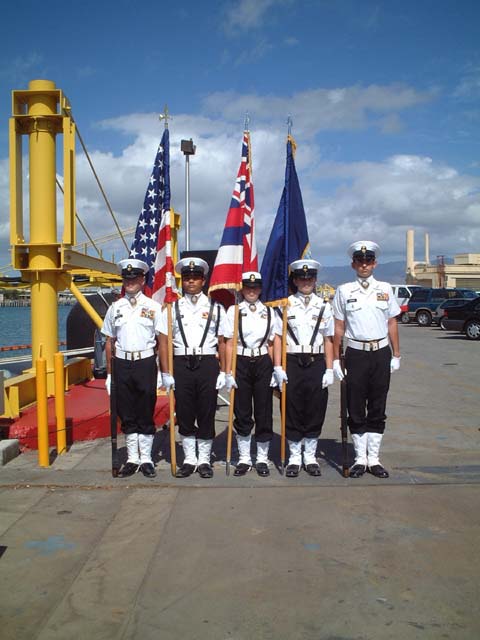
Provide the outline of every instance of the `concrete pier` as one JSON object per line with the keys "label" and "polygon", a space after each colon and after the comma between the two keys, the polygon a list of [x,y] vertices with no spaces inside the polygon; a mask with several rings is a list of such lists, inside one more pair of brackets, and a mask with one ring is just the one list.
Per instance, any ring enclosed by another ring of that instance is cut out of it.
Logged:
{"label": "concrete pier", "polygon": [[[391,377],[387,430],[380,458],[392,475],[387,481],[368,476],[354,480],[341,477],[338,382],[332,388],[327,418],[317,452],[323,476],[286,479],[272,466],[269,478],[259,478],[254,470],[241,479],[225,475],[227,407],[218,407],[214,479],[202,481],[197,474],[183,481],[171,478],[168,451],[168,431],[158,431],[155,439],[156,479],[148,480],[139,474],[127,479],[111,478],[109,440],[78,443],[46,469],[37,468],[36,452],[24,453],[0,468],[0,635],[3,640],[101,639],[224,640],[362,640],[431,639],[472,640],[480,637],[479,588],[480,490],[480,382],[478,374],[480,344],[436,328],[401,325],[402,369]],[[279,440],[276,436],[271,458],[279,461]],[[275,400],[276,424],[279,430],[278,404]]]}

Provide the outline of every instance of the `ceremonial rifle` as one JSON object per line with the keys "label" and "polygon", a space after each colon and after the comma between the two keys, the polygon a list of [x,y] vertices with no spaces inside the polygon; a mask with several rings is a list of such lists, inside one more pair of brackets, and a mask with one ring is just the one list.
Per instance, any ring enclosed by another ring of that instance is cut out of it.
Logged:
{"label": "ceremonial rifle", "polygon": [[114,359],[114,346],[111,340],[110,369],[111,380],[110,389],[110,422],[111,444],[111,463],[112,475],[114,478],[118,477],[120,466],[118,454],[117,437],[118,428],[117,427],[117,412],[115,370]]}
{"label": "ceremonial rifle", "polygon": [[343,351],[343,345],[340,343],[340,360],[341,366],[344,376],[340,383],[340,424],[341,432],[342,454],[342,474],[344,478],[349,477],[348,450],[348,434],[347,411],[347,397],[345,372],[345,359]]}

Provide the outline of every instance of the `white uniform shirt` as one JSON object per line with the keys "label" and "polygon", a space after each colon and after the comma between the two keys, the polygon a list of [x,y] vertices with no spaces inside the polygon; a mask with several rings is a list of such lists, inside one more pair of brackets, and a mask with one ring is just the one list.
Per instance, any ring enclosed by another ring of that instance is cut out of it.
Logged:
{"label": "white uniform shirt", "polygon": [[[178,305],[182,324],[188,348],[199,348],[205,329],[210,311],[211,301],[205,294],[200,293],[195,305],[191,300],[192,296],[186,295],[178,300]],[[214,308],[207,336],[203,344],[203,354],[213,354],[217,353],[218,335],[223,335],[225,318],[225,310],[221,304],[214,303]],[[173,347],[176,355],[185,354],[185,345],[183,341],[176,317],[175,304],[172,304]],[[168,336],[168,314],[166,306],[162,312],[160,326],[160,333]],[[215,333],[218,325],[218,334]]]}
{"label": "white uniform shirt", "polygon": [[127,297],[120,298],[109,307],[105,316],[101,332],[108,337],[115,338],[117,347],[127,352],[140,351],[156,347],[156,336],[160,331],[161,305],[140,292],[136,297],[136,305],[132,306]]}
{"label": "white uniform shirt", "polygon": [[[331,305],[315,294],[311,294],[309,304],[305,308],[304,298],[301,294],[297,293],[288,297],[288,306],[287,315],[288,323],[297,337],[299,345],[305,346],[310,345],[311,340],[318,318],[321,308],[325,305],[323,314],[315,340],[312,346],[316,346],[320,347],[324,341],[324,336],[333,336],[334,332],[334,319]],[[282,335],[282,317],[277,313],[275,313],[275,325],[274,329],[276,334]],[[296,344],[287,330],[287,348]]]}
{"label": "white uniform shirt", "polygon": [[[242,333],[246,347],[250,349],[256,349],[262,345],[267,346],[268,341],[272,341],[274,336],[274,316],[276,315],[273,309],[270,310],[271,321],[270,325],[270,329],[265,341],[264,340],[267,329],[268,317],[268,308],[258,299],[255,304],[255,311],[250,310],[250,304],[244,300],[238,304],[239,315],[241,313]],[[231,305],[227,311],[224,329],[224,337],[228,339],[233,337],[234,327],[234,319],[235,305]],[[243,347],[239,334],[238,336],[237,346]]]}
{"label": "white uniform shirt", "polygon": [[341,285],[336,292],[333,303],[334,318],[345,321],[345,336],[352,339],[363,340],[378,340],[388,336],[388,318],[396,317],[401,311],[395,298],[390,283],[378,281],[372,277],[368,279],[369,287],[365,290],[358,280]]}

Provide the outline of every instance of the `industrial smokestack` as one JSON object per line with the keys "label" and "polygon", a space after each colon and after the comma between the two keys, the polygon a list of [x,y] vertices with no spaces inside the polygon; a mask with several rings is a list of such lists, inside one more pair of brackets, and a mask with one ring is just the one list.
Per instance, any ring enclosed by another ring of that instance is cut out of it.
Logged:
{"label": "industrial smokestack", "polygon": [[429,234],[427,233],[425,233],[425,262],[428,266],[430,264],[429,251]]}
{"label": "industrial smokestack", "polygon": [[414,274],[414,229],[409,229],[406,233],[406,274]]}

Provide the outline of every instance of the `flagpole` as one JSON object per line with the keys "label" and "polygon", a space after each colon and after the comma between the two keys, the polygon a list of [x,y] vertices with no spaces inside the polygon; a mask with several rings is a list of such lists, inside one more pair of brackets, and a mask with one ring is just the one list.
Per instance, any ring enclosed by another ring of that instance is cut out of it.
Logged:
{"label": "flagpole", "polygon": [[[286,406],[287,384],[283,381],[281,392],[281,468],[280,470],[282,475],[284,474],[286,455]],[[282,369],[286,372],[287,368],[286,342],[287,326],[287,318],[288,298],[283,306],[282,321],[282,335],[281,358]]]}
{"label": "flagpole", "polygon": [[[235,398],[235,387],[232,386],[230,393],[229,417],[228,421],[227,440],[226,465],[226,475],[229,476],[230,472],[231,454],[233,435],[234,402]],[[232,339],[232,354],[231,369],[232,375],[235,379],[236,372],[237,354],[238,330],[238,313],[239,309],[238,302],[238,293],[236,290],[235,293],[234,328]]]}
{"label": "flagpole", "polygon": [[[172,477],[176,477],[176,453],[175,430],[175,401],[173,388],[171,387],[169,391],[169,407],[170,429],[170,446],[171,468]],[[168,345],[167,349],[169,374],[173,377],[173,341],[172,337],[173,333],[172,308],[172,302],[167,302],[167,335]]]}

